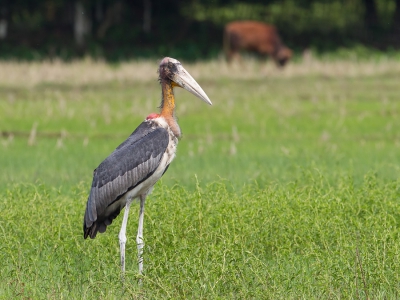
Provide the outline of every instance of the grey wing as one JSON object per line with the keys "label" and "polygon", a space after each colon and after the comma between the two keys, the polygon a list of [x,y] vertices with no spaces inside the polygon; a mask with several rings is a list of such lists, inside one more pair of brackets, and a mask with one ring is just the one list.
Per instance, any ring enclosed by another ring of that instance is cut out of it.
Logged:
{"label": "grey wing", "polygon": [[127,192],[132,189],[152,175],[159,165],[161,159],[169,143],[169,138],[168,131],[161,127],[152,127],[149,122],[143,122],[115,151],[102,162],[94,172],[93,180],[91,189],[87,204],[84,220],[84,237],[90,236],[93,239],[96,235],[97,231],[104,232],[106,228],[119,213],[123,206],[119,205],[113,205]]}

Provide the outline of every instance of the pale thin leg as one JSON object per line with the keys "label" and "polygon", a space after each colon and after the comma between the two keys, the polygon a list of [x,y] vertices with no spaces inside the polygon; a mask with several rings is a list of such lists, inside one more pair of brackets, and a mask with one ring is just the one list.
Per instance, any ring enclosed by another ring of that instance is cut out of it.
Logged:
{"label": "pale thin leg", "polygon": [[124,213],[123,220],[120,232],[119,233],[120,248],[121,262],[121,267],[122,275],[124,275],[125,271],[125,245],[127,240],[126,235],[126,228],[129,214],[129,210],[131,202],[128,202],[126,205]]}
{"label": "pale thin leg", "polygon": [[142,257],[144,244],[143,237],[143,226],[144,214],[144,210],[146,195],[141,195],[140,198],[140,205],[139,220],[137,237],[136,242],[137,240],[138,256],[139,270],[139,274],[142,274],[143,270],[143,255]]}

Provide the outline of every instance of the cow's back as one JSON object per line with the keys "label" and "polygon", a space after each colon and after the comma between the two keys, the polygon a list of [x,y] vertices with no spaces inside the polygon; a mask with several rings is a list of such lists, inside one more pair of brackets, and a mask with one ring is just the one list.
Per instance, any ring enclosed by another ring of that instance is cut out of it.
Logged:
{"label": "cow's back", "polygon": [[267,54],[271,55],[281,46],[281,42],[275,26],[270,25],[259,22],[253,21],[237,21],[229,23],[225,26],[225,33],[228,35],[231,49],[236,50],[244,49],[258,52],[262,54]]}

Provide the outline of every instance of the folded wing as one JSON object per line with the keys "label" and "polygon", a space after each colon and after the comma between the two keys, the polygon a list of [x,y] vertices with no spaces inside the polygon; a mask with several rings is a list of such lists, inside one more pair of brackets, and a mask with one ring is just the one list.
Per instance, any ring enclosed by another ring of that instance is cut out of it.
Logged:
{"label": "folded wing", "polygon": [[160,160],[164,154],[169,142],[169,135],[167,130],[161,127],[155,125],[150,122],[144,121],[121,145],[96,168],[94,172],[92,185],[87,204],[84,220],[84,238],[89,237],[94,238],[98,232],[104,232],[107,226],[111,224],[113,219],[117,217],[122,209],[125,205],[121,199],[127,192],[131,190],[151,176],[160,164]]}

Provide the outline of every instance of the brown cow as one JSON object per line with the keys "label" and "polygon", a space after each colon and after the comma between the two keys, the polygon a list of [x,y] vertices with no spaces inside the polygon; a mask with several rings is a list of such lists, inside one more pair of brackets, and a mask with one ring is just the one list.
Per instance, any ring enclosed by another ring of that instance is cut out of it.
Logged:
{"label": "brown cow", "polygon": [[292,51],[283,44],[275,27],[264,23],[252,21],[237,21],[226,24],[224,32],[224,46],[225,54],[229,62],[235,57],[240,58],[239,50],[247,50],[256,52],[262,55],[268,55],[275,61],[278,66],[283,67],[292,56]]}

